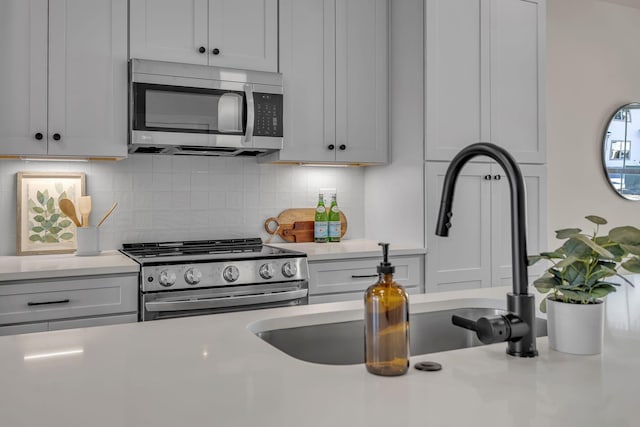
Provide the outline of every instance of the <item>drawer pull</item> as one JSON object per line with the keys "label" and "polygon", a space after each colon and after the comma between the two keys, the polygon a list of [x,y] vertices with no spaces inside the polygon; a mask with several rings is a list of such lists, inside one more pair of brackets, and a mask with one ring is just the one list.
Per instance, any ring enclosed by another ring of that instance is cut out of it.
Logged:
{"label": "drawer pull", "polygon": [[70,302],[70,299],[64,299],[62,300],[47,301],[39,302],[28,302],[27,305],[30,306],[48,305],[53,304],[65,304]]}
{"label": "drawer pull", "polygon": [[374,278],[379,276],[376,274],[371,274],[369,275],[353,275],[350,277],[355,279],[358,278]]}

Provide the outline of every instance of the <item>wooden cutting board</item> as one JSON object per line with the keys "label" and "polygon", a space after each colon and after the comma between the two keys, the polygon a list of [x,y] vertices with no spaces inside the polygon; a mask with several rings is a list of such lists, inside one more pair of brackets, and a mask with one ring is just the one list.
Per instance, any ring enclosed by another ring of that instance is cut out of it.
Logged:
{"label": "wooden cutting board", "polygon": [[[264,225],[266,232],[272,235],[277,235],[287,242],[313,242],[315,208],[294,208],[284,210],[276,217],[267,218]],[[340,214],[341,220],[341,238],[346,233],[347,227],[347,218],[341,210]]]}

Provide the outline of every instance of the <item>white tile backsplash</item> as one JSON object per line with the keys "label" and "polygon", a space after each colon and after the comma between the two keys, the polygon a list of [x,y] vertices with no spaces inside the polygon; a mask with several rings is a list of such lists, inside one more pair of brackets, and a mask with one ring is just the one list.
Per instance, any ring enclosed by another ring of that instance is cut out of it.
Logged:
{"label": "white tile backsplash", "polygon": [[[127,159],[116,162],[101,161],[91,162],[44,162],[13,160],[0,160],[0,225],[4,231],[0,240],[0,255],[15,255],[16,233],[16,171],[61,171],[86,173],[87,194],[92,195],[94,209],[90,219],[95,224],[115,200],[119,206],[101,228],[101,249],[119,249],[123,243],[130,242],[259,236],[266,240],[269,236],[263,229],[264,220],[289,208],[315,207],[319,188],[337,187],[339,205],[348,219],[347,238],[364,238],[364,168],[319,168],[259,163],[253,158],[193,157],[179,156],[133,155]],[[274,237],[273,242],[281,241]]]}

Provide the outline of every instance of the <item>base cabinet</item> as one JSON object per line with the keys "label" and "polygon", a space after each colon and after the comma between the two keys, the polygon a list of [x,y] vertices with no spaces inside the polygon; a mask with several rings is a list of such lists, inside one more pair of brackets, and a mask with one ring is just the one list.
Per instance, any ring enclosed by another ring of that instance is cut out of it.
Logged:
{"label": "base cabinet", "polygon": [[[309,268],[310,279],[309,284],[309,303],[315,303],[343,301],[362,299],[367,288],[376,282],[378,278],[376,268],[380,263],[380,257],[373,257],[369,258],[358,258],[341,260],[321,261],[309,261]],[[396,269],[394,276],[395,281],[402,285],[409,294],[424,292],[423,286],[424,280],[423,270],[424,264],[424,255],[403,255],[401,256],[390,256],[389,259]]]}
{"label": "base cabinet", "polygon": [[[444,178],[449,162],[426,162],[426,238],[428,253],[426,259],[426,292],[446,291],[495,286],[507,286],[511,284],[511,240],[510,189],[508,180],[500,166],[490,163],[470,163],[464,166],[457,181],[452,209],[451,228],[448,238],[436,236],[435,231]],[[526,187],[527,253],[535,254],[546,247],[547,212],[546,201],[546,167],[542,165],[520,165]],[[544,266],[536,265],[528,270],[530,282],[540,275]]]}
{"label": "base cabinet", "polygon": [[138,274],[123,274],[118,275],[84,276],[50,279],[4,282],[0,283],[0,335],[5,335],[122,323],[137,322],[138,290]]}

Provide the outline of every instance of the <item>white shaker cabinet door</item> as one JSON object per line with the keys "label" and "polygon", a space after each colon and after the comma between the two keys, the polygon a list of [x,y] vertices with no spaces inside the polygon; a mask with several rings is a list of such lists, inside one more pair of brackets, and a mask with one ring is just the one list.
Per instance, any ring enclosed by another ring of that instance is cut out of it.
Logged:
{"label": "white shaker cabinet door", "polygon": [[0,68],[0,153],[4,155],[42,155],[47,153],[47,27],[48,4],[46,0],[2,0],[0,4],[0,53],[2,57]]}
{"label": "white shaker cabinet door", "polygon": [[452,208],[451,228],[448,237],[435,236],[435,232],[445,175],[449,162],[426,162],[426,242],[427,246],[425,291],[430,292],[456,290],[485,287],[491,287],[491,182],[488,178],[491,173],[491,164],[469,163],[464,166],[457,179]]}
{"label": "white shaker cabinet door", "polygon": [[49,95],[48,99],[49,119],[49,154],[94,157],[125,157],[127,149],[126,113],[127,97],[127,56],[126,52],[127,0],[50,0],[49,21]]}
{"label": "white shaker cabinet door", "polygon": [[278,71],[278,0],[209,0],[209,65],[274,72]]}
{"label": "white shaker cabinet door", "polygon": [[134,58],[207,65],[208,61],[208,0],[130,0],[130,56]]}
{"label": "white shaker cabinet door", "polygon": [[545,0],[491,0],[491,46],[490,50],[491,54],[491,141],[506,148],[522,163],[546,163],[544,77],[546,65],[545,60]]}
{"label": "white shaker cabinet door", "polygon": [[481,36],[481,18],[486,12],[487,8],[482,0],[425,0],[425,124],[426,160],[451,160],[457,152],[466,146],[489,137],[487,122],[488,114],[486,70],[481,58],[487,43]]}
{"label": "white shaker cabinet door", "polygon": [[[511,286],[512,280],[511,210],[511,202],[509,182],[500,166],[493,164],[492,169],[492,197],[493,201],[492,222],[492,286]],[[546,202],[547,198],[547,188],[546,165],[520,165],[526,188],[527,255],[532,255],[546,250],[547,210]],[[529,284],[543,273],[544,269],[551,266],[539,261],[536,265],[528,268]]]}

